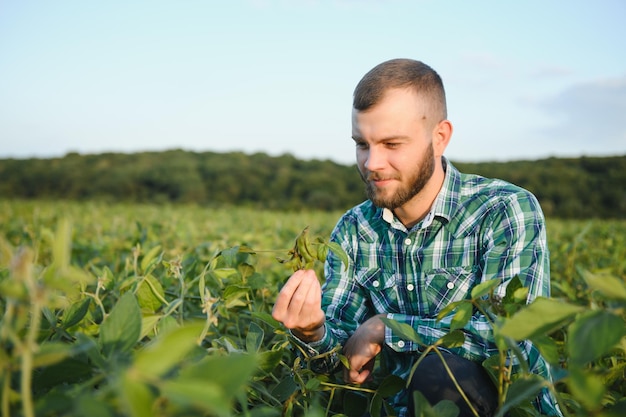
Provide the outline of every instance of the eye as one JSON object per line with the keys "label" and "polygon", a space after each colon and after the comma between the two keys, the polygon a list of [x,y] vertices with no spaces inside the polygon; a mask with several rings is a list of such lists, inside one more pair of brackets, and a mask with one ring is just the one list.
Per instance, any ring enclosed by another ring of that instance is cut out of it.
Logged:
{"label": "eye", "polygon": [[355,140],[355,145],[357,149],[366,149],[368,148],[368,144],[364,141]]}
{"label": "eye", "polygon": [[388,148],[392,149],[396,148],[400,146],[400,144],[396,142],[385,142],[385,146]]}

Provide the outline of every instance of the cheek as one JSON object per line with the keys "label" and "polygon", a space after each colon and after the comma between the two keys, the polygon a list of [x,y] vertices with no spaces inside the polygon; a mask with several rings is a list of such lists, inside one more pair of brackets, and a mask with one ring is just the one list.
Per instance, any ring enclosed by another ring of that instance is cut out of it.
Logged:
{"label": "cheek", "polygon": [[363,171],[364,167],[365,164],[367,160],[368,154],[366,150],[356,148],[356,160],[359,170]]}

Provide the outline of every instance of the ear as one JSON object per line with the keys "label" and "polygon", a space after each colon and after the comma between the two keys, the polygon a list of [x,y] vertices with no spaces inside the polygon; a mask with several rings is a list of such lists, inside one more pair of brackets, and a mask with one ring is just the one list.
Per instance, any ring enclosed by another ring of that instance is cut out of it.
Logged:
{"label": "ear", "polygon": [[449,120],[443,120],[437,124],[434,128],[432,133],[433,143],[434,156],[438,157],[442,156],[444,152],[450,141],[453,131],[453,126]]}

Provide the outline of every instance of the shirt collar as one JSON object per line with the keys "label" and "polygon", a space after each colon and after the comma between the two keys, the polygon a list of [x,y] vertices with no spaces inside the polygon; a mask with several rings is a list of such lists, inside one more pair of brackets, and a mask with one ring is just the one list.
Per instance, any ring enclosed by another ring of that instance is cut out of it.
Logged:
{"label": "shirt collar", "polygon": [[448,222],[453,218],[457,210],[459,203],[459,199],[461,192],[461,173],[444,157],[442,157],[442,162],[444,167],[445,173],[444,181],[442,187],[433,204],[431,211],[434,215],[443,218]]}
{"label": "shirt collar", "polygon": [[[423,228],[429,227],[436,216],[444,219],[448,222],[452,219],[457,209],[460,192],[461,182],[461,178],[460,173],[446,158],[442,156],[442,162],[445,173],[444,180],[441,189],[436,198],[429,212],[423,220],[419,222],[416,226]],[[405,229],[401,222],[395,216],[391,210],[384,208],[380,211],[382,219],[393,227],[401,229]]]}

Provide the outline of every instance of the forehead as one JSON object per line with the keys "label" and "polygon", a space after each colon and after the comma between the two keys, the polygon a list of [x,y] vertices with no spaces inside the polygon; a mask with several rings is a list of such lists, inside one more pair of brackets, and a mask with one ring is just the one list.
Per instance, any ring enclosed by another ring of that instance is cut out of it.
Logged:
{"label": "forehead", "polygon": [[427,122],[427,111],[428,107],[425,99],[413,89],[388,89],[378,103],[366,110],[360,111],[352,108],[352,133],[354,138],[370,139],[374,140],[381,137],[402,136]]}

